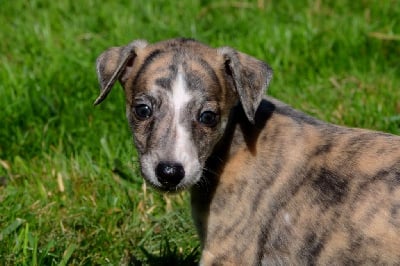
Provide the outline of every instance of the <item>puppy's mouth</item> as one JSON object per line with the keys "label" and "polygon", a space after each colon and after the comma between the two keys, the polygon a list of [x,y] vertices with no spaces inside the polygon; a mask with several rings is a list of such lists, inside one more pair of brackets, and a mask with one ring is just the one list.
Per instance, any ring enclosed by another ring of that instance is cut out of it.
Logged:
{"label": "puppy's mouth", "polygon": [[160,192],[165,193],[172,193],[170,194],[178,193],[187,189],[189,188],[185,186],[163,185],[160,186],[151,182],[146,179],[145,179],[147,183],[148,183],[155,189]]}

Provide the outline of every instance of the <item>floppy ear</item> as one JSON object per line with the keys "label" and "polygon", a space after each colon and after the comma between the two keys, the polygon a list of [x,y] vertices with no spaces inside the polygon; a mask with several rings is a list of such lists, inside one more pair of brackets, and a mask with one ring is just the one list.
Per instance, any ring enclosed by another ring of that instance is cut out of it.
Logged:
{"label": "floppy ear", "polygon": [[119,80],[123,79],[123,74],[127,72],[125,70],[133,65],[133,62],[137,54],[137,49],[142,49],[147,46],[147,42],[143,40],[137,40],[130,43],[129,45],[120,47],[114,47],[110,48],[104,52],[97,58],[96,63],[96,68],[97,72],[98,80],[100,84],[100,94],[93,104],[96,105],[100,103],[105,99],[115,83],[119,78]]}
{"label": "floppy ear", "polygon": [[269,84],[272,77],[272,69],[265,63],[248,55],[239,52],[229,47],[219,48],[219,52],[224,58],[224,67],[227,75],[232,79],[234,87],[238,95],[246,115],[249,121],[254,124],[255,113]]}

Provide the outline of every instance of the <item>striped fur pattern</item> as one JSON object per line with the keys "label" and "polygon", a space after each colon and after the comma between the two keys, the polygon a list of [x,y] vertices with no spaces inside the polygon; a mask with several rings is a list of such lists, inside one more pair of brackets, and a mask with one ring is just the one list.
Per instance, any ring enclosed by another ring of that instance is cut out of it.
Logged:
{"label": "striped fur pattern", "polygon": [[202,244],[201,265],[400,265],[400,137],[388,134],[360,129],[347,128],[325,123],[296,110],[272,98],[263,96],[272,76],[271,68],[261,61],[227,47],[214,49],[191,39],[175,39],[153,44],[137,40],[126,46],[111,48],[100,55],[96,63],[102,92],[96,103],[103,101],[117,79],[122,84],[126,97],[126,112],[140,158],[141,170],[146,181],[159,190],[170,192],[190,189],[193,216]]}

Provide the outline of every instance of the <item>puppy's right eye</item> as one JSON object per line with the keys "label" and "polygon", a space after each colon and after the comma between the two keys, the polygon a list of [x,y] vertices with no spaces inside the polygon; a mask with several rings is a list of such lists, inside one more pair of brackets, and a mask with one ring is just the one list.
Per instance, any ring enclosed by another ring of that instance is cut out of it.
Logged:
{"label": "puppy's right eye", "polygon": [[151,117],[152,115],[152,111],[151,107],[145,104],[139,104],[134,107],[135,114],[139,120],[145,120]]}

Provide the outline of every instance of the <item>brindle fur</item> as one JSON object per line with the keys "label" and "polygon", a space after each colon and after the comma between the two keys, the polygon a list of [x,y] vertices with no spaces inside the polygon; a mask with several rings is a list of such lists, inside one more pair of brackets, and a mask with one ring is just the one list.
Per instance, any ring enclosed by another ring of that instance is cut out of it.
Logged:
{"label": "brindle fur", "polygon": [[[388,134],[360,129],[347,128],[325,123],[296,110],[270,97],[262,97],[271,77],[270,68],[262,62],[228,48],[213,49],[192,40],[176,39],[150,45],[137,41],[128,46],[110,49],[99,57],[97,64],[103,97],[98,102],[103,100],[115,81],[111,76],[122,69],[117,76],[125,89],[128,117],[140,156],[153,149],[168,148],[172,133],[168,129],[169,121],[167,116],[144,123],[136,121],[132,116],[133,100],[140,95],[153,93],[151,83],[170,91],[172,81],[179,66],[184,68],[188,81],[188,86],[197,100],[207,98],[220,110],[221,122],[214,130],[199,127],[194,121],[188,127],[199,155],[199,159],[204,170],[199,181],[190,186],[193,217],[198,230],[202,245],[201,265],[349,265],[358,264],[381,265],[400,265],[400,137]],[[193,102],[184,112],[188,117],[199,111]],[[155,95],[153,99],[164,100],[163,95]]]}

